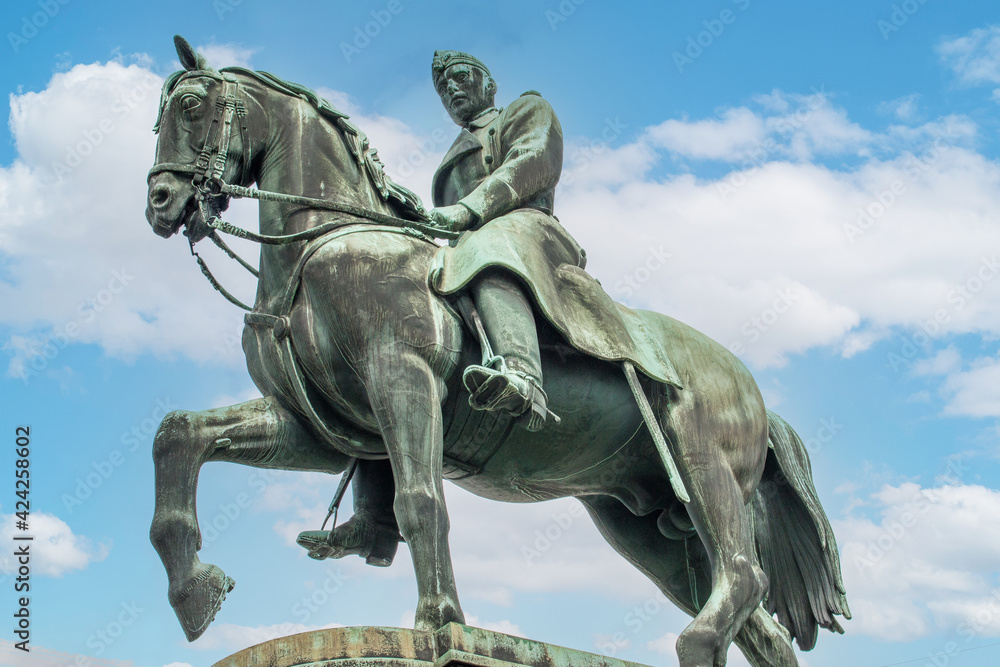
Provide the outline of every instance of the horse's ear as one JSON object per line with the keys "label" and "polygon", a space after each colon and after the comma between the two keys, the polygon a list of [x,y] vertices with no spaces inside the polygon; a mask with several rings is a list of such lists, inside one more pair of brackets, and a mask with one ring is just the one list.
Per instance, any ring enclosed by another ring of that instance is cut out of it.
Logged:
{"label": "horse's ear", "polygon": [[179,35],[174,35],[174,41],[175,47],[180,61],[183,67],[187,70],[194,70],[198,69],[197,64],[197,54],[194,49],[186,39]]}
{"label": "horse's ear", "polygon": [[179,35],[174,35],[174,41],[178,56],[183,67],[188,71],[201,70],[212,70],[203,56],[195,51],[188,41]]}

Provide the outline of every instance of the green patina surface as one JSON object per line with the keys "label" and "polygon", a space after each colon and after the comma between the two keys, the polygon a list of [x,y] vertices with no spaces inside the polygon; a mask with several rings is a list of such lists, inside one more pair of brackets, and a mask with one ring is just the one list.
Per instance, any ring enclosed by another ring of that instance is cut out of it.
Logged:
{"label": "green patina surface", "polygon": [[635,663],[455,623],[451,623],[432,633],[406,629],[367,626],[330,629],[298,634],[269,641],[241,651],[216,663],[213,667],[375,667],[458,667],[463,666],[486,667],[645,667]]}

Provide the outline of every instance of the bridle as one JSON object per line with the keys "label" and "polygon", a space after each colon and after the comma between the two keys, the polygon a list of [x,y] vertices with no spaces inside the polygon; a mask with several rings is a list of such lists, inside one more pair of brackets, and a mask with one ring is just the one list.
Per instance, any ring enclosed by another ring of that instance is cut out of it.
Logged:
{"label": "bridle", "polygon": [[[202,70],[185,72],[172,83],[172,88],[186,78],[207,77],[222,82],[222,92],[216,97],[214,114],[201,149],[193,164],[169,162],[156,163],[149,171],[146,182],[163,172],[192,174],[191,184],[195,191],[203,223],[211,230],[207,235],[226,255],[237,261],[257,278],[260,272],[229,248],[216,232],[221,232],[262,244],[279,245],[309,241],[320,237],[345,224],[342,220],[333,221],[296,233],[284,235],[265,235],[252,232],[223,221],[219,216],[227,208],[229,198],[249,198],[338,212],[358,217],[380,224],[399,228],[403,232],[429,240],[434,238],[455,239],[460,234],[436,226],[427,218],[412,220],[390,215],[363,207],[335,201],[260,190],[226,183],[223,179],[228,163],[234,120],[238,126],[243,148],[242,171],[248,171],[252,161],[252,150],[247,124],[247,107],[240,95],[238,78],[231,73]],[[253,310],[224,289],[196,251],[194,234],[186,230],[191,250],[202,272],[216,290],[232,303],[247,311]],[[160,110],[161,116],[168,98],[164,98]],[[160,119],[154,129],[158,131]]]}

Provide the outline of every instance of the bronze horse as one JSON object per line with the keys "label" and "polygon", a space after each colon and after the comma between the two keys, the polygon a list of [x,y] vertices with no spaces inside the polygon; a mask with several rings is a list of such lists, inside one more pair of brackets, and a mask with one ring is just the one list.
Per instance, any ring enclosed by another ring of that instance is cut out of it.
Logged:
{"label": "bronze horse", "polygon": [[843,632],[834,615],[849,617],[834,535],[813,488],[809,460],[802,441],[780,417],[766,410],[758,388],[746,367],[724,347],[676,320],[657,315],[663,348],[678,372],[683,390],[643,379],[691,500],[679,502],[619,363],[593,359],[569,349],[554,330],[540,326],[549,404],[563,419],[535,434],[508,423],[488,460],[463,468],[453,460],[457,419],[470,420],[461,370],[478,359],[479,345],[453,306],[428,287],[428,269],[439,246],[414,232],[372,223],[372,217],[397,218],[406,208],[389,188],[364,135],[310,90],[238,67],[214,71],[183,39],[175,39],[184,70],[167,79],[161,100],[156,161],[149,178],[147,218],[155,233],[168,238],[184,226],[193,241],[211,232],[205,216],[226,207],[227,195],[198,177],[216,167],[214,182],[342,203],[340,212],[285,200],[260,202],[260,234],[276,237],[335,227],[317,240],[262,246],[256,299],[242,337],[250,375],[264,398],[225,408],[167,414],[154,440],[156,504],[150,535],[169,577],[168,597],[189,640],[202,635],[234,584],[217,566],[201,562],[195,500],[199,468],[208,461],[225,461],[265,468],[340,473],[355,458],[389,463],[395,482],[394,513],[412,555],[419,595],[415,628],[432,631],[451,621],[463,623],[449,549],[443,477],[480,496],[507,502],[532,502],[571,496],[581,500],[606,540],[694,619],[676,641],[681,666],[723,665],[733,640],[756,667],[797,665],[791,638],[807,651],[815,645],[818,626]]}

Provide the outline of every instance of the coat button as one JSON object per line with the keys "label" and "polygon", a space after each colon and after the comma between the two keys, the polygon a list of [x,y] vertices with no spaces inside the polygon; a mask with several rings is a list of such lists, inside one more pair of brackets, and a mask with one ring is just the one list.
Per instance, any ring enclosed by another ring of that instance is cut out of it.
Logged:
{"label": "coat button", "polygon": [[488,134],[492,136],[493,135],[496,133],[496,128],[492,128],[492,127],[488,129]]}
{"label": "coat button", "polygon": [[487,155],[486,154],[485,159],[486,164],[492,164],[493,160],[493,156],[489,155]]}

